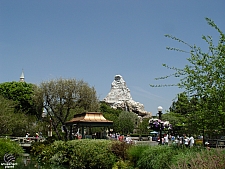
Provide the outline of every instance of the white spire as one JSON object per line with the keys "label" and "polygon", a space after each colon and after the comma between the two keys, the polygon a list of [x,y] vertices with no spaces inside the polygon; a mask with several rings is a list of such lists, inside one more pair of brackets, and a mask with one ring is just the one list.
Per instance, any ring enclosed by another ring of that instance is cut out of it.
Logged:
{"label": "white spire", "polygon": [[24,82],[25,81],[24,72],[23,74],[23,70],[22,68],[22,73],[20,77],[20,82]]}

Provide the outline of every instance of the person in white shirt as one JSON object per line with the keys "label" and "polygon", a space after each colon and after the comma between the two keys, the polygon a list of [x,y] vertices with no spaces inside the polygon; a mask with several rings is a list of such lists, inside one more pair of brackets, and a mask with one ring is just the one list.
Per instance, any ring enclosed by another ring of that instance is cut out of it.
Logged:
{"label": "person in white shirt", "polygon": [[185,146],[188,147],[189,145],[189,138],[185,136],[184,141]]}
{"label": "person in white shirt", "polygon": [[189,139],[189,143],[190,147],[193,147],[194,143],[194,137],[192,135]]}
{"label": "person in white shirt", "polygon": [[127,135],[126,140],[127,143],[130,144],[132,143],[132,139],[131,139],[130,135]]}
{"label": "person in white shirt", "polygon": [[164,137],[164,144],[167,145],[168,145],[169,139],[168,138],[168,134],[165,134]]}

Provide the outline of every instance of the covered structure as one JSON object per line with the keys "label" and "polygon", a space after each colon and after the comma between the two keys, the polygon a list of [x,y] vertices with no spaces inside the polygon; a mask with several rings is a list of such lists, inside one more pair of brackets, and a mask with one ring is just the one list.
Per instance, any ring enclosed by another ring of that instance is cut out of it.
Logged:
{"label": "covered structure", "polygon": [[70,138],[72,138],[72,134],[75,127],[77,129],[81,128],[81,132],[82,138],[85,138],[84,129],[86,127],[90,128],[95,127],[108,127],[113,126],[113,121],[108,121],[110,120],[105,119],[101,112],[85,112],[81,114],[76,114],[71,120],[66,122],[65,124],[70,127]]}

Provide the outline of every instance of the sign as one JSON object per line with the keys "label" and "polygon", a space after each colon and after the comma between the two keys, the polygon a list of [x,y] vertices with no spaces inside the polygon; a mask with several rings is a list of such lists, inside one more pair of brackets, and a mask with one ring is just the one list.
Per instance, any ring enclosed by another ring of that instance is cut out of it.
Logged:
{"label": "sign", "polygon": [[16,165],[18,164],[13,162],[15,162],[15,157],[11,154],[6,153],[4,156],[4,163],[1,163],[1,166],[4,166],[5,169],[8,168],[14,168],[15,164]]}

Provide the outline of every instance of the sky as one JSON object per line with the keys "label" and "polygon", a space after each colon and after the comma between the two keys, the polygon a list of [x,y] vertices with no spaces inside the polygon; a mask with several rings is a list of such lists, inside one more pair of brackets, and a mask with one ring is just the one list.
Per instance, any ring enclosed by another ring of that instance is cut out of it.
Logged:
{"label": "sky", "polygon": [[114,77],[118,74],[122,76],[131,92],[131,95],[134,101],[144,104],[145,110],[155,115],[157,114],[157,106],[163,106],[163,114],[168,110],[178,93],[184,91],[175,87],[164,87],[162,88],[150,87],[150,84],[176,84],[180,79],[171,78],[163,80],[154,80],[157,78],[171,74],[172,72],[161,65],[165,63],[170,66],[181,68],[188,64],[187,60],[188,54],[181,53],[167,50],[166,47],[176,47],[181,49],[188,50],[186,46],[164,36],[167,34],[175,36],[192,45],[195,44],[203,49],[207,49],[207,44],[201,39],[202,35],[210,35],[217,42],[219,35],[216,30],[209,26],[205,19],[207,17],[212,19],[224,33],[225,31],[225,0],[156,0],[63,0],[0,0],[0,83],[18,81],[23,69],[26,82],[35,84],[59,78],[83,80],[96,89],[98,98],[102,101],[110,91]]}

